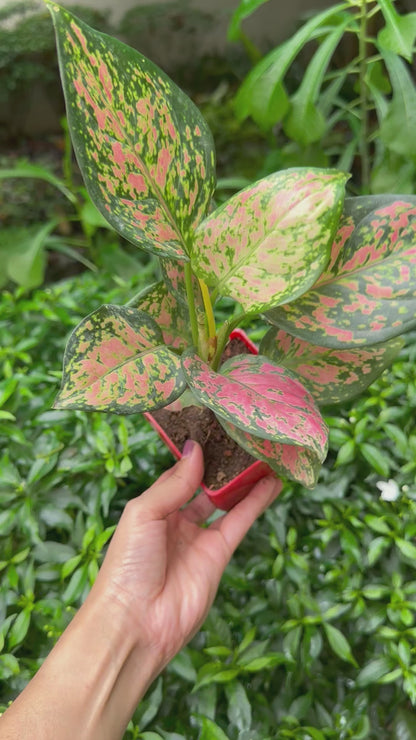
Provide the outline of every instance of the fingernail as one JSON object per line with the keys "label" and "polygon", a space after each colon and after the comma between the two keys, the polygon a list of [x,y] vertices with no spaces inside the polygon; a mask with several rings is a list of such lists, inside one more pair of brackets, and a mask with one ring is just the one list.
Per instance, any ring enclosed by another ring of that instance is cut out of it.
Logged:
{"label": "fingernail", "polygon": [[190,457],[195,447],[195,443],[193,440],[189,439],[185,442],[182,453],[182,457]]}

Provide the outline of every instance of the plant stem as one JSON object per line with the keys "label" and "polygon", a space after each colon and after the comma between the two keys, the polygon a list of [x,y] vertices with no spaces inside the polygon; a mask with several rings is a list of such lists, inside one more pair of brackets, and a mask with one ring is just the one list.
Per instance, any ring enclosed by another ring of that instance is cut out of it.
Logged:
{"label": "plant stem", "polygon": [[216,371],[220,364],[221,358],[230,334],[244,318],[245,320],[251,314],[241,313],[240,314],[230,319],[226,320],[219,330],[217,336],[217,345],[215,354],[211,364],[212,369]]}
{"label": "plant stem", "polygon": [[368,138],[368,93],[366,79],[365,79],[367,68],[367,31],[368,13],[367,0],[361,0],[359,42],[359,78],[360,100],[360,119],[361,119],[359,144],[361,161],[361,182],[362,192],[366,194],[369,190],[370,180],[370,160]]}
{"label": "plant stem", "polygon": [[199,337],[198,324],[195,306],[192,281],[192,271],[190,262],[186,262],[184,267],[185,277],[185,283],[187,298],[190,319],[192,338],[194,346],[199,350]]}
{"label": "plant stem", "polygon": [[208,335],[211,340],[216,336],[216,329],[215,320],[214,316],[211,302],[208,288],[203,280],[199,279],[199,283],[205,309],[207,321]]}

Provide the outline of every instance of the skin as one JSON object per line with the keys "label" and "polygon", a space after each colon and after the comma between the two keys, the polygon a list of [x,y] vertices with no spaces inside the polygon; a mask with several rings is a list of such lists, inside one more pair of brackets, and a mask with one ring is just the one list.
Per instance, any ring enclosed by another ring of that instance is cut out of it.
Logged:
{"label": "skin", "polygon": [[202,451],[197,443],[186,443],[182,459],[140,496],[127,504],[110,544],[102,566],[90,594],[33,679],[0,719],[0,737],[5,740],[115,740],[122,737],[135,708],[152,682],[177,652],[188,642],[201,626],[212,604],[223,572],[232,554],[254,521],[272,502],[281,491],[281,482],[271,477],[262,479],[238,505],[205,528],[200,527],[215,509],[203,492],[189,502],[201,482],[203,471]]}

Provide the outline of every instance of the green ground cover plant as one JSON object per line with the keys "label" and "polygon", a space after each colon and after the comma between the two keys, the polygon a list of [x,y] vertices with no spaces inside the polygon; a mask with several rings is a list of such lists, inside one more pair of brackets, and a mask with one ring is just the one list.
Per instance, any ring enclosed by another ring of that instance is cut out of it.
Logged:
{"label": "green ground cover plant", "polygon": [[[325,417],[330,427],[330,455],[313,492],[289,483],[278,501],[253,528],[225,573],[214,609],[195,640],[172,663],[139,708],[126,733],[126,740],[213,738],[236,740],[350,738],[399,739],[414,731],[416,718],[411,707],[416,697],[416,581],[415,577],[416,441],[414,422],[416,402],[416,337],[409,334],[407,344],[388,372],[339,415]],[[125,501],[146,487],[171,461],[141,415],[126,416],[50,409],[61,375],[59,359],[69,332],[97,297],[117,303],[140,288],[138,281],[116,286],[109,277],[88,274],[28,295],[3,291],[0,307],[1,354],[0,419],[1,476],[0,495],[0,600],[2,647],[0,659],[0,702],[4,707],[31,677],[87,593]]]}

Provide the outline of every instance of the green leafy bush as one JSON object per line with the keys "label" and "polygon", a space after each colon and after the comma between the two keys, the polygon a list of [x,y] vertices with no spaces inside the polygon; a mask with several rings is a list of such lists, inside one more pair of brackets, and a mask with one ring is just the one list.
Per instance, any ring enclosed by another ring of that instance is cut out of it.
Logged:
{"label": "green leafy bush", "polygon": [[[408,344],[390,370],[340,416],[329,416],[331,455],[313,492],[289,484],[275,505],[253,527],[226,572],[213,610],[195,640],[174,660],[140,706],[126,733],[126,739],[228,738],[232,740],[265,740],[269,738],[350,738],[399,739],[404,728],[411,733],[416,723],[408,700],[415,700],[416,592],[414,536],[416,532],[416,437],[414,427],[416,400],[416,337],[410,334]],[[107,542],[126,500],[145,488],[171,461],[139,414],[124,418],[106,414],[50,410],[60,378],[59,358],[69,331],[97,301],[122,302],[141,285],[129,283],[111,287],[105,279],[89,274],[26,297],[22,292],[3,293],[0,311],[2,381],[0,387],[1,508],[0,519],[1,614],[0,701],[5,706],[31,677],[89,589]]]}
{"label": "green leafy bush", "polygon": [[[332,165],[348,171],[355,170],[355,185],[363,192],[413,192],[416,178],[416,147],[414,133],[414,123],[416,115],[416,89],[410,66],[414,57],[416,34],[416,13],[399,14],[394,0],[348,0],[348,3],[337,3],[312,16],[290,37],[258,61],[244,81],[236,96],[236,109],[240,119],[251,115],[263,130],[270,133],[281,128],[284,134],[269,162],[271,168],[305,164],[324,166]],[[267,0],[242,0],[232,19],[228,35],[231,40],[245,39],[241,29],[241,22]]]}

